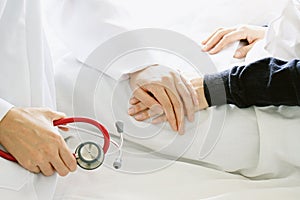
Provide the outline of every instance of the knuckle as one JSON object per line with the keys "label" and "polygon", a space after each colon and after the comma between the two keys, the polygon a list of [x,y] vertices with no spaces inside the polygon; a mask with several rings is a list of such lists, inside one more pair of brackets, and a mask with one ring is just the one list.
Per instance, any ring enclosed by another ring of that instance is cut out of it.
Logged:
{"label": "knuckle", "polygon": [[225,42],[229,40],[230,40],[230,35],[225,35],[223,38],[224,43]]}
{"label": "knuckle", "polygon": [[47,152],[46,154],[44,149],[42,153],[41,154],[41,149],[40,152],[36,154],[34,158],[35,158],[35,161],[34,162],[38,164],[43,164],[41,163],[45,162],[45,155],[47,155]]}
{"label": "knuckle", "polygon": [[242,25],[237,29],[240,30],[248,30],[250,28],[246,25]]}
{"label": "knuckle", "polygon": [[48,115],[52,114],[54,112],[48,107],[44,107],[40,109],[42,110],[41,111]]}
{"label": "knuckle", "polygon": [[34,170],[36,166],[33,164],[31,160],[27,159],[23,161],[20,161],[20,163],[22,166],[30,171],[34,171]]}
{"label": "knuckle", "polygon": [[57,145],[59,146],[63,144],[64,141],[62,136],[57,134],[53,132],[51,132],[52,136],[52,144]]}
{"label": "knuckle", "polygon": [[227,29],[221,28],[221,29],[217,31],[217,35],[223,35],[229,30]]}

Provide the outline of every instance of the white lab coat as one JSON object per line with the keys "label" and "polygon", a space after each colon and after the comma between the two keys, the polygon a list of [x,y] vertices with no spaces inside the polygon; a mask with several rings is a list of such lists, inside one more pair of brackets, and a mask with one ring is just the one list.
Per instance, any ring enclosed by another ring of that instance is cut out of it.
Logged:
{"label": "white lab coat", "polygon": [[285,60],[290,60],[296,58],[300,59],[300,0],[292,0],[287,3],[287,5],[280,16],[272,22],[271,21],[270,27],[267,33],[265,49],[273,56]]}
{"label": "white lab coat", "polygon": [[[45,106],[55,109],[55,101],[54,82],[52,68],[50,60],[50,55],[48,51],[43,32],[41,20],[41,8],[40,1],[33,0],[29,1],[9,0],[2,0],[0,4],[1,17],[0,24],[0,64],[1,68],[0,79],[1,83],[0,92],[0,120],[13,105],[18,106]],[[0,158],[0,193],[2,199],[51,199],[56,182],[56,175],[48,178],[41,175],[35,175],[22,168],[17,164]]]}
{"label": "white lab coat", "polygon": [[[1,83],[0,92],[0,120],[2,120],[6,113],[14,106],[22,106],[26,107],[31,106],[38,107],[45,106],[55,109],[55,94],[54,79],[51,58],[44,32],[42,8],[52,8],[48,16],[49,22],[58,33],[61,38],[76,57],[79,60],[83,62],[93,49],[106,40],[114,35],[126,30],[116,23],[122,18],[117,6],[113,6],[105,1],[96,1],[92,0],[80,1],[75,2],[70,0],[60,1],[48,1],[46,5],[41,5],[41,0],[2,0],[0,3],[0,64],[1,68],[0,79]],[[55,189],[57,179],[56,175],[49,177],[45,177],[41,174],[37,175],[29,172],[17,164],[0,158],[0,190],[1,198],[6,199],[40,199],[44,200],[48,199],[52,199]],[[132,69],[124,69],[113,75],[115,79],[121,78],[123,71],[132,71]]]}
{"label": "white lab coat", "polygon": [[[41,6],[39,0],[2,0],[0,3],[0,65],[1,69],[0,78],[1,84],[0,91],[0,120],[13,105],[20,106],[47,106],[55,109],[55,95],[51,60],[48,53],[47,47],[47,43],[44,36],[41,17]],[[115,35],[127,30],[123,25],[122,21],[126,15],[118,5],[112,3],[117,1],[92,0],[76,1],[67,0],[63,1],[57,1],[47,1],[47,7],[51,9],[49,13],[50,24],[73,53],[79,61],[84,61],[89,54],[101,43],[114,35]],[[56,180],[56,176],[46,177],[30,173],[18,165],[0,158],[0,190],[1,198],[6,199],[51,199],[55,190]],[[116,79],[120,78],[123,73],[134,70],[121,68],[118,74],[110,74]],[[103,70],[101,66],[97,66],[97,70]],[[140,63],[140,66],[148,64],[146,63]]]}

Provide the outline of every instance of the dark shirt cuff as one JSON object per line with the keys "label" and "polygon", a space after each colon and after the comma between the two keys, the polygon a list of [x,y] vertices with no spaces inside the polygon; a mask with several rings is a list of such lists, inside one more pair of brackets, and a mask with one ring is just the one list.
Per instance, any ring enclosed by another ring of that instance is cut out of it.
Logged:
{"label": "dark shirt cuff", "polygon": [[205,97],[209,106],[223,105],[227,103],[227,99],[228,89],[226,85],[228,85],[228,76],[231,70],[227,70],[222,72],[213,74],[208,74],[204,76],[203,84]]}

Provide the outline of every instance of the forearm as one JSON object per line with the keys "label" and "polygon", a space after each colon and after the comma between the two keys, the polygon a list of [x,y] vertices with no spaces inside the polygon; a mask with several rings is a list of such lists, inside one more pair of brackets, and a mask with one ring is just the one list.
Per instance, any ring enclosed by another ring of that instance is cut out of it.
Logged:
{"label": "forearm", "polygon": [[233,67],[232,69],[224,71],[220,73],[209,75],[205,75],[204,80],[204,94],[209,106],[228,104],[233,104],[243,108],[248,107],[253,105],[257,106],[280,105],[286,105],[293,106],[300,105],[300,60],[294,60],[287,62],[272,58],[266,58],[245,66]]}

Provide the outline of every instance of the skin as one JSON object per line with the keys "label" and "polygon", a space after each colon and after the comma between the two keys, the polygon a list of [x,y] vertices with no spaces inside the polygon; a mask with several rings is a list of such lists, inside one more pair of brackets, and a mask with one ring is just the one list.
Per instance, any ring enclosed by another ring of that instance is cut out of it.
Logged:
{"label": "skin", "polygon": [[[156,116],[164,114],[172,129],[180,134],[184,134],[184,117],[186,112],[190,121],[194,120],[194,107],[198,104],[196,92],[191,88],[192,86],[189,81],[183,81],[179,73],[167,67],[159,65],[154,65],[130,75],[130,84],[133,91],[133,97],[129,102],[133,105],[128,109],[128,114],[134,117],[136,120],[141,121]],[[151,122],[155,123],[158,119],[156,118]]]}
{"label": "skin", "polygon": [[[181,134],[185,133],[182,126],[184,115],[186,115],[190,122],[194,120],[194,113],[198,110],[204,109],[208,107],[204,94],[203,85],[203,79],[199,77],[195,77],[191,80],[186,76],[174,71],[163,71],[161,66],[155,68],[151,67],[146,70],[137,72],[132,76],[130,81],[133,86],[131,86],[144,95],[142,95],[135,91],[130,101],[131,106],[128,111],[129,114],[139,121],[144,121],[154,116],[150,113],[157,114],[157,112],[150,112],[154,107],[162,109],[158,116],[153,119],[152,123],[156,124],[161,122],[168,121],[173,129]],[[162,90],[156,93],[152,87],[163,89],[170,88],[170,84],[176,85],[176,87],[172,87],[172,91],[176,94],[176,98],[163,99]],[[145,85],[142,87],[137,83],[136,76],[139,76],[141,80],[147,80]],[[176,110],[181,110],[184,108],[185,112],[180,112],[181,122],[175,116],[177,115]],[[172,104],[173,106],[166,107],[166,103]],[[169,82],[164,81],[168,77]],[[157,83],[159,79],[161,84]],[[181,99],[183,103],[179,103]],[[158,77],[165,77],[160,79]],[[148,94],[150,90],[151,95]]]}
{"label": "skin", "polygon": [[53,121],[65,117],[63,113],[53,111],[47,108],[21,108],[13,107],[0,122],[0,142],[6,149],[9,153],[13,155],[21,166],[34,173],[41,173],[47,176],[51,176],[56,172],[61,176],[65,176],[70,172],[76,171],[77,166],[76,161],[66,144],[53,125]]}
{"label": "skin", "polygon": [[248,26],[243,26],[231,28],[220,28],[213,32],[209,37],[202,41],[202,45],[204,45],[202,49],[203,51],[208,52],[211,54],[215,54],[219,52],[227,46],[228,44],[241,40],[246,42],[246,45],[243,46],[236,50],[235,54],[234,55],[235,58],[244,58],[256,42],[264,38],[265,37],[265,33],[267,29],[266,27],[255,26],[251,26],[247,25]]}
{"label": "skin", "polygon": [[[235,58],[244,58],[255,43],[265,37],[266,27],[252,26],[242,26],[230,28],[222,28],[218,29],[202,42],[203,47],[203,51],[208,52],[211,54],[215,54],[219,52],[232,42],[240,41],[241,40],[246,42],[246,44],[238,49],[237,50],[234,55]],[[176,130],[175,125],[176,119],[168,113],[177,113],[173,111],[180,109],[174,106],[173,110],[160,102],[156,101],[156,95],[147,95],[150,90],[146,87],[142,87],[138,84],[135,84],[135,90],[142,90],[145,94],[143,96],[137,93],[134,93],[130,101],[131,106],[128,113],[136,119],[140,121],[147,120],[153,116],[149,114],[152,108],[158,106],[159,109],[163,109],[163,113],[151,121],[153,123],[160,123],[166,121],[168,121],[175,131]],[[179,75],[175,76],[177,72],[173,72],[173,76],[169,78],[169,82],[176,85],[180,82],[180,86],[175,89],[181,88],[182,84],[186,86],[185,92],[178,92],[179,98],[183,98],[183,102],[185,109],[185,113],[191,122],[194,118],[194,112],[205,109],[208,107],[203,88],[203,79],[200,77],[196,77],[190,78]],[[157,73],[155,78],[158,80],[166,74],[162,74],[158,71],[154,71],[153,73]],[[138,76],[140,72],[136,72],[133,77]],[[160,86],[164,89],[164,84]],[[147,73],[149,72],[145,71],[143,72]],[[196,97],[196,100],[192,99]],[[145,76],[146,80],[147,76]]]}
{"label": "skin", "polygon": [[[203,86],[203,79],[200,77],[199,77],[191,80],[192,85],[197,95],[197,101],[200,103],[192,109],[194,109],[194,112],[208,108],[208,104],[205,97]],[[137,115],[140,112],[145,112],[149,110],[150,109],[146,106],[136,98],[134,97],[131,98],[130,103],[135,110],[137,112],[133,113],[133,115]],[[164,122],[168,120],[165,114],[163,114],[153,120],[152,123],[156,124]],[[146,120],[150,118],[150,116],[145,116],[141,121]]]}

